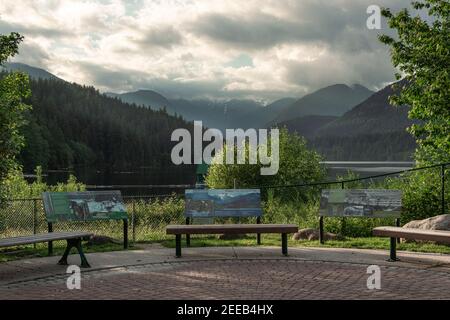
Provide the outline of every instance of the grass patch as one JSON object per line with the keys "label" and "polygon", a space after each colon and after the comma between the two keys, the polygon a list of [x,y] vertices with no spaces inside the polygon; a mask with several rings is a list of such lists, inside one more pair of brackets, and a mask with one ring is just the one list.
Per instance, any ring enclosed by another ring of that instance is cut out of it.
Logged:
{"label": "grass patch", "polygon": [[[347,238],[343,240],[335,241],[327,241],[322,245],[317,241],[309,241],[305,240],[301,241],[288,240],[289,247],[314,247],[337,248],[376,249],[389,250],[389,238],[370,237],[358,238]],[[13,248],[7,248],[0,251],[0,263],[10,261],[38,257],[48,257],[47,244],[37,244],[36,248],[31,245]],[[256,241],[256,236],[247,236],[241,239],[227,240],[223,240],[219,239],[215,236],[191,236],[191,247],[253,246],[257,246]],[[425,243],[402,243],[397,245],[398,250],[416,252],[435,253],[450,254],[450,246]],[[85,253],[120,251],[125,250],[122,244],[111,243],[91,246],[83,245],[83,249]],[[262,246],[281,246],[281,236],[269,234],[267,235],[262,235]],[[151,240],[129,245],[129,250],[139,249],[139,243],[159,243],[168,248],[175,248],[175,239],[167,239],[158,241]],[[54,244],[54,252],[53,256],[62,256],[65,249],[65,243],[56,241]],[[71,254],[76,254],[76,249],[72,248]],[[184,238],[181,245],[185,246]]]}
{"label": "grass patch", "polygon": [[[29,258],[42,257],[47,257],[48,253],[47,244],[37,244],[36,249],[31,245],[16,247],[7,248],[0,251],[0,263],[10,261]],[[101,244],[88,246],[83,243],[83,249],[84,253],[105,252],[116,251],[120,251],[125,250],[122,244],[109,243],[111,244]],[[62,256],[66,247],[65,243],[54,242],[53,249],[53,256]],[[71,254],[78,254],[75,248],[72,248]],[[136,249],[131,243],[128,248],[131,250]]]}
{"label": "grass patch", "polygon": [[[369,237],[359,238],[347,238],[343,240],[327,241],[322,245],[317,241],[311,241],[305,240],[301,241],[297,241],[289,239],[288,242],[289,247],[318,247],[341,248],[374,249],[378,249],[389,250],[390,245],[389,238]],[[207,237],[203,236],[197,237],[191,235],[191,247],[203,247],[226,246],[257,246],[256,241],[256,236],[246,236],[245,238],[232,240],[221,240],[214,236]],[[417,252],[450,254],[450,246],[425,243],[401,243],[396,246],[398,250]],[[277,235],[262,235],[262,246],[281,246],[281,237]],[[171,240],[165,240],[161,242],[164,247],[175,248],[175,239]],[[184,240],[181,245],[185,246]]]}

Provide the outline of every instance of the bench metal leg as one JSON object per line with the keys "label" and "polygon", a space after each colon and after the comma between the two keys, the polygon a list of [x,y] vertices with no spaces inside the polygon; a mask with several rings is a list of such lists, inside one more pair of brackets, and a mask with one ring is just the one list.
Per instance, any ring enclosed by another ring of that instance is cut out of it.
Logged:
{"label": "bench metal leg", "polygon": [[[54,242],[50,241],[48,243],[48,254],[49,256],[53,255],[53,243]],[[52,223],[48,223],[48,231],[49,233],[53,232],[53,225]]]}
{"label": "bench metal leg", "polygon": [[287,239],[287,235],[286,233],[282,233],[282,254],[286,256],[288,255],[288,250]]}
{"label": "bench metal leg", "polygon": [[[400,227],[400,218],[396,218],[396,227]],[[399,238],[397,238],[397,243],[399,244],[401,239]]]}
{"label": "bench metal leg", "polygon": [[75,247],[80,255],[81,263],[80,267],[83,268],[89,268],[91,267],[88,262],[86,258],[82,249],[82,243],[81,239],[68,239],[67,242],[67,246],[64,253],[62,257],[57,264],[62,265],[68,265],[67,258],[72,248]]}
{"label": "bench metal leg", "polygon": [[53,243],[54,242],[50,241],[48,243],[48,255],[51,256],[53,255]]}
{"label": "bench metal leg", "polygon": [[123,240],[124,249],[128,249],[128,219],[123,219],[123,235],[124,239]]}
{"label": "bench metal leg", "polygon": [[177,234],[176,237],[176,256],[177,258],[181,257],[181,234]]}
{"label": "bench metal leg", "polygon": [[[189,247],[190,245],[190,234],[186,234],[186,246]],[[186,217],[186,225],[189,225],[190,223],[190,218],[188,217]]]}
{"label": "bench metal leg", "polygon": [[323,216],[320,216],[319,219],[319,242],[320,244],[324,244],[324,223],[323,218],[324,220]]}
{"label": "bench metal leg", "polygon": [[[259,232],[257,235],[257,245],[261,245],[261,235]],[[261,224],[261,218],[259,215],[257,218],[257,224]]]}
{"label": "bench metal leg", "polygon": [[190,245],[190,234],[186,234],[186,246],[189,247]]}
{"label": "bench metal leg", "polygon": [[390,240],[390,259],[387,261],[395,262],[393,261],[397,261],[400,259],[397,259],[396,254],[396,249],[397,239],[395,237],[391,237]]}

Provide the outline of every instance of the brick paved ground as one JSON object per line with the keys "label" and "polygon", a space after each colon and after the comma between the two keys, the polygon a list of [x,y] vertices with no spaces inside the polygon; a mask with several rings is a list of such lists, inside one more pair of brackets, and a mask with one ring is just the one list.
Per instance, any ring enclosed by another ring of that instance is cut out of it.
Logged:
{"label": "brick paved ground", "polygon": [[423,269],[381,265],[381,290],[369,290],[366,285],[368,264],[312,261],[293,259],[224,259],[222,260],[187,261],[175,261],[149,264],[104,270],[96,270],[82,273],[82,290],[67,290],[66,285],[66,276],[57,275],[34,280],[0,286],[0,299],[450,299],[450,277],[449,273],[431,269]]}

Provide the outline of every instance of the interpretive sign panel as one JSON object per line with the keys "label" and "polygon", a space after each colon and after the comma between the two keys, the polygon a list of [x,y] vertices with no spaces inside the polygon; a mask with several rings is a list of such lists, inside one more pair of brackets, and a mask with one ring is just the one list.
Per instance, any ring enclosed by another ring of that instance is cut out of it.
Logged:
{"label": "interpretive sign panel", "polygon": [[188,217],[198,218],[219,217],[242,217],[261,216],[262,212],[260,204],[260,190],[256,189],[190,189],[185,191],[185,216]]}
{"label": "interpretive sign panel", "polygon": [[319,214],[320,216],[337,217],[366,217],[375,218],[392,217],[399,218],[402,206],[402,194],[400,190],[374,189],[328,189],[322,191]]}
{"label": "interpretive sign panel", "polygon": [[43,200],[46,217],[48,222],[67,221],[83,221],[106,220],[118,220],[127,219],[127,213],[120,191],[90,191],[88,192],[47,192],[43,193]]}

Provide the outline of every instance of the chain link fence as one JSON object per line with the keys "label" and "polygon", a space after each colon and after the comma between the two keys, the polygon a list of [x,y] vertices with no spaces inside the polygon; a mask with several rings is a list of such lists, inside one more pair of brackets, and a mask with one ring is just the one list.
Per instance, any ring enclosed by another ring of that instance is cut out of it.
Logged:
{"label": "chain link fence", "polygon": [[[421,204],[428,201],[427,206],[432,209],[432,215],[443,214],[450,210],[450,182],[447,176],[449,172],[445,170],[449,163],[362,178],[356,177],[333,181],[285,186],[261,186],[264,210],[263,223],[294,223],[302,227],[318,227],[318,203],[320,192],[323,188],[368,188],[385,187],[382,183],[386,177],[403,173],[411,173],[418,170],[430,170],[436,174],[432,176],[431,191],[420,191],[426,195],[418,200]],[[184,224],[184,187],[178,189],[178,193],[168,195],[128,196],[123,197],[128,213],[128,233],[130,242],[153,241],[159,241],[174,238],[166,235],[165,226],[172,224]],[[41,197],[32,199],[20,199],[10,200],[0,207],[0,238],[4,238],[48,232],[48,228]],[[53,224],[53,231],[89,231],[98,236],[107,236],[122,241],[123,237],[123,221],[108,220],[106,221],[96,221],[58,222]],[[330,231],[351,234],[348,223],[353,220],[341,218],[340,227],[337,226]],[[369,232],[377,221],[359,219],[354,225]],[[255,219],[249,218],[232,218],[228,219],[215,219],[216,223],[239,222],[244,223],[256,223]],[[397,181],[401,181],[408,176],[401,176]],[[357,229],[354,234],[363,234]],[[413,207],[414,211],[422,211],[417,208]]]}
{"label": "chain link fence", "polygon": [[[133,242],[142,241],[162,240],[166,239],[165,228],[168,224],[179,224],[184,222],[183,211],[184,213],[184,197],[180,195],[167,195],[163,196],[155,196],[123,197],[127,209],[129,220],[128,224],[129,230],[129,241]],[[44,233],[48,231],[48,227],[43,206],[43,201],[39,198],[32,199],[20,199],[8,200],[0,210],[0,238],[4,238],[34,234],[39,233]],[[103,221],[66,221],[53,223],[53,231],[86,231],[91,232],[98,236],[107,236],[121,241],[123,238],[123,222],[120,220],[107,220]]]}

